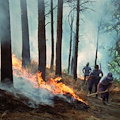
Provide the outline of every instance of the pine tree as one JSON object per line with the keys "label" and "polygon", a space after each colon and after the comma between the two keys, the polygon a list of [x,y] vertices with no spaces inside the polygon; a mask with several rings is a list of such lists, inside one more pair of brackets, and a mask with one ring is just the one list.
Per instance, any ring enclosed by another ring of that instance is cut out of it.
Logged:
{"label": "pine tree", "polygon": [[62,63],[61,57],[62,47],[62,25],[63,11],[63,0],[58,0],[58,4],[57,19],[57,35],[56,50],[56,69],[55,74],[61,76],[62,74],[62,65],[61,67]]}
{"label": "pine tree", "polygon": [[29,37],[29,30],[28,23],[27,8],[27,1],[25,0],[20,0],[21,6],[21,14],[22,28],[22,66],[25,67],[29,65],[30,65],[30,52]]}
{"label": "pine tree", "polygon": [[[11,46],[11,38],[10,23],[10,16],[9,5],[9,1],[7,0],[0,0],[0,29],[1,45],[1,81],[4,82],[10,82],[12,85],[13,81],[12,65],[12,61]],[[8,80],[5,78],[8,78],[9,81],[5,81]]]}
{"label": "pine tree", "polygon": [[38,54],[39,58],[39,62],[38,69],[41,73],[42,71],[42,77],[45,81],[46,69],[46,40],[45,25],[45,11],[44,0],[38,0],[38,22],[39,20],[38,25],[38,49],[39,53],[38,51],[39,55]]}

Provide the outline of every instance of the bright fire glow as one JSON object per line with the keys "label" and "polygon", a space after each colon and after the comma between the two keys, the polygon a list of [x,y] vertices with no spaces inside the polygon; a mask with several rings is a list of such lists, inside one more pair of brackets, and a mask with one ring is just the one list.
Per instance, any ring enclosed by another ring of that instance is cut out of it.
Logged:
{"label": "bright fire glow", "polygon": [[61,82],[58,82],[63,78],[59,77],[55,78],[56,79],[51,78],[46,82],[42,79],[41,74],[43,73],[39,72],[33,75],[29,73],[28,73],[26,69],[22,68],[22,62],[15,57],[15,55],[12,55],[13,72],[13,74],[17,77],[21,77],[26,79],[33,83],[33,86],[36,88],[43,88],[48,90],[54,94],[64,94],[68,93],[70,94],[79,101],[83,102],[83,103],[87,104],[87,103],[78,97],[75,93],[73,89],[67,86]]}

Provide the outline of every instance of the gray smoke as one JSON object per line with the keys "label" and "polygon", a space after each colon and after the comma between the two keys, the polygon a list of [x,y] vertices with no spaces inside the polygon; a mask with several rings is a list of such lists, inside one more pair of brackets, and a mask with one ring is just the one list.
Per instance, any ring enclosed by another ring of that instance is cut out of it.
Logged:
{"label": "gray smoke", "polygon": [[[95,12],[88,10],[87,11],[80,14],[81,18],[83,18],[85,22],[84,23],[81,19],[80,22],[80,40],[79,44],[78,63],[78,74],[82,75],[81,71],[82,67],[88,62],[90,62],[90,66],[94,67],[95,52],[96,46],[97,32],[96,34],[97,28],[97,24],[101,16],[103,16],[104,20],[106,21],[110,19],[110,16],[107,16],[104,14],[105,4],[110,2],[111,1],[103,0],[98,0],[90,6],[91,9],[94,9]],[[21,59],[22,47],[22,41],[21,22],[21,16],[20,1],[9,0],[10,6],[10,12],[11,28],[12,46],[12,50],[15,55],[20,59]],[[30,41],[31,59],[33,60],[37,60],[38,62],[38,29],[38,5],[37,0],[27,0],[28,19],[29,25]],[[62,51],[62,67],[63,69],[67,69],[68,61],[69,45],[70,37],[70,28],[68,22],[68,15],[70,11],[70,8],[69,8],[67,3],[64,4],[63,21],[63,41],[62,46],[63,44]],[[101,34],[100,37],[100,46],[98,54],[98,64],[102,63],[102,68],[104,72],[107,72],[107,65],[106,65],[109,58],[108,57],[105,48],[111,46],[111,43],[114,44],[113,40],[114,36],[114,34]],[[49,23],[46,27],[47,50],[47,65],[50,66],[51,50],[51,27]],[[57,13],[57,7],[54,11],[54,35],[55,41],[56,41]],[[49,14],[47,18],[46,16],[46,24],[51,21],[50,20],[50,16]],[[75,18],[73,25],[74,31],[75,31],[76,20]],[[46,12],[47,14],[50,9],[50,7],[46,7]],[[56,0],[55,0],[54,2],[54,6],[58,5]],[[47,4],[51,4],[49,0],[46,0],[44,1],[49,3]],[[74,16],[76,19],[76,13],[75,11]],[[101,46],[103,45],[103,42],[105,46]]]}
{"label": "gray smoke", "polygon": [[[97,33],[97,26],[99,21],[102,15],[103,17],[104,22],[105,22],[109,20],[111,16],[108,15],[104,13],[104,9],[106,8],[105,4],[109,5],[110,1],[106,0],[97,0],[91,5],[87,5],[92,9],[94,9],[94,12],[90,10],[87,10],[87,11],[80,14],[81,18],[85,21],[84,23],[81,19],[80,22],[80,40],[79,44],[78,61],[78,75],[83,75],[82,71],[81,71],[84,65],[88,62],[89,62],[91,67],[93,68],[94,64],[96,45]],[[12,49],[13,53],[20,59],[21,59],[22,47],[22,42],[21,21],[21,14],[20,1],[18,0],[9,0],[10,6],[10,13],[11,29]],[[28,17],[30,41],[31,59],[33,60],[37,60],[38,62],[38,4],[38,0],[27,0],[27,7]],[[21,91],[22,93],[38,103],[48,104],[52,104],[54,103],[50,100],[54,97],[49,92],[49,91],[41,89],[35,89],[31,83],[27,80],[22,78],[16,78],[14,75],[14,87]],[[67,70],[69,49],[70,33],[70,27],[68,21],[68,15],[70,11],[70,7],[69,9],[67,2],[66,4],[65,2],[63,10],[63,32],[62,53],[62,68]],[[111,34],[102,34],[100,35],[100,39],[98,55],[98,64],[100,64],[101,62],[103,72],[106,74],[108,71],[107,66],[108,68],[107,64],[110,59],[108,56],[107,52],[108,52],[107,48],[109,48],[113,43],[114,45],[114,38],[115,34],[113,33]],[[46,27],[47,50],[47,65],[50,66],[51,52],[51,27],[49,23]],[[57,18],[57,7],[54,11],[54,36],[56,42],[56,38]],[[74,12],[74,17],[75,17],[73,25],[74,32],[75,31],[76,21],[76,12]],[[50,16],[49,14],[46,18],[46,24],[51,21],[50,20]],[[48,13],[50,9],[49,5],[48,7],[44,8],[46,9],[45,13]],[[54,8],[57,4],[57,0],[54,0]],[[4,17],[4,15],[0,10],[0,17]],[[49,3],[47,4],[50,4],[50,0],[46,0],[44,1]],[[112,5],[111,8],[113,7]]]}

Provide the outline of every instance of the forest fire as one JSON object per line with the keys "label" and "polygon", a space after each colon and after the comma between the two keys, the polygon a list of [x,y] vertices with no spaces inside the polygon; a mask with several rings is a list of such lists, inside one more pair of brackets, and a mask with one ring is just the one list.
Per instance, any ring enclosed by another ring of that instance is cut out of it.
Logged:
{"label": "forest fire", "polygon": [[15,55],[12,55],[13,72],[14,76],[19,77],[20,77],[24,78],[28,80],[32,83],[35,88],[40,88],[49,90],[52,94],[57,95],[57,94],[61,94],[66,95],[64,94],[69,94],[75,99],[81,102],[82,102],[87,105],[87,103],[78,97],[75,93],[73,89],[67,86],[61,82],[58,82],[63,78],[59,77],[55,78],[56,79],[51,78],[46,82],[42,79],[41,74],[43,73],[39,72],[33,75],[27,72],[27,69],[26,71],[23,67],[22,69],[22,65],[21,61],[16,58]]}

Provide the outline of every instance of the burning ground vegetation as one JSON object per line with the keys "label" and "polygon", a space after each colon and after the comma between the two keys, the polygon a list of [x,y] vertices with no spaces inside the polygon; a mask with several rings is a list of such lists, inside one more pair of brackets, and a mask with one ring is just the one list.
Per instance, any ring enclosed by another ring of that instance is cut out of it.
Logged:
{"label": "burning ground vegetation", "polygon": [[120,116],[120,87],[119,83],[115,82],[114,82],[111,93],[110,94],[110,104],[106,105],[103,105],[101,101],[100,97],[96,98],[94,96],[90,97],[87,97],[87,85],[83,87],[83,83],[82,79],[84,78],[79,78],[76,82],[73,80],[71,76],[64,73],[63,74],[62,78],[58,77],[54,75],[54,70],[52,73],[49,68],[48,70],[47,68],[46,82],[42,80],[40,72],[37,72],[37,63],[35,62],[32,63],[31,67],[25,68],[27,69],[22,69],[21,65],[21,61],[19,61],[13,54],[12,58],[13,62],[14,85],[14,87],[9,85],[9,87],[5,84],[0,83],[0,119],[3,120],[23,120],[21,119],[28,120],[119,120]]}

